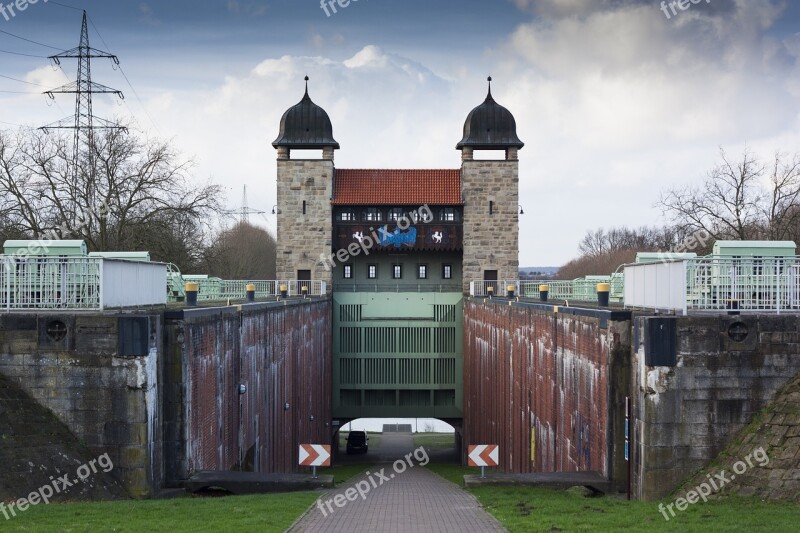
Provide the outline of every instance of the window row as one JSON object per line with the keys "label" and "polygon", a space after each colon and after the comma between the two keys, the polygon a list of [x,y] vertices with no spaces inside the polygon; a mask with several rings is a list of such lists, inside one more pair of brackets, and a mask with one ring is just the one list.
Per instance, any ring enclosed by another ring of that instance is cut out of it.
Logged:
{"label": "window row", "polygon": [[[409,211],[403,208],[392,208],[388,209],[372,208],[366,208],[359,211],[348,209],[339,211],[336,216],[336,220],[342,222],[383,222],[381,221],[395,222],[400,221],[403,217],[407,217],[414,223],[422,222],[425,223],[433,222],[427,213],[421,213],[415,210]],[[436,220],[440,222],[458,222],[460,219],[459,211],[455,208],[441,208],[434,215]]]}
{"label": "window row", "polygon": [[[427,264],[418,264],[416,267],[416,279],[429,279],[429,268]],[[368,264],[366,270],[366,279],[378,279],[379,275],[378,264]],[[393,264],[391,267],[391,279],[402,279],[404,267],[402,264]],[[354,266],[346,263],[343,267],[343,279],[355,279]],[[441,274],[443,279],[452,279],[453,275],[453,268],[451,264],[442,264]]]}

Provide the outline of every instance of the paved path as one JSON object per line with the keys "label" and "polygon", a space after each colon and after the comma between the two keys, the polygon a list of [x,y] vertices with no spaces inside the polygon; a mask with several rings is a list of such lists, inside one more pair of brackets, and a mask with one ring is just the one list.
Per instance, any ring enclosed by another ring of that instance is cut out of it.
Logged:
{"label": "paved path", "polygon": [[[405,472],[395,467],[398,463],[383,463],[370,470],[370,475],[364,475],[336,490],[325,492],[310,510],[290,531],[295,532],[345,532],[349,533],[370,532],[404,533],[411,532],[499,532],[504,530],[498,522],[481,508],[474,497],[454,484],[419,466],[419,461],[412,456],[409,461],[416,466],[410,467],[401,457],[413,449],[413,436],[400,434],[396,435],[384,433],[382,437],[379,456],[384,462],[401,458],[406,466]],[[358,487],[366,494],[364,500],[355,492]],[[349,488],[350,492],[351,502],[345,498]]]}

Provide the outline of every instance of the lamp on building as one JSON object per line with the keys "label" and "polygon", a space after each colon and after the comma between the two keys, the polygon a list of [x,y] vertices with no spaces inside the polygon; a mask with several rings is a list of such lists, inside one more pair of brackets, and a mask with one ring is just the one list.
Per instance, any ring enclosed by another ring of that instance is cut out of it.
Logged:
{"label": "lamp on building", "polygon": [[521,205],[519,205],[520,210],[519,214],[522,215],[524,215],[524,211]]}
{"label": "lamp on building", "polygon": [[282,213],[280,209],[279,209],[277,205],[274,205],[271,212],[272,215],[280,214]]}

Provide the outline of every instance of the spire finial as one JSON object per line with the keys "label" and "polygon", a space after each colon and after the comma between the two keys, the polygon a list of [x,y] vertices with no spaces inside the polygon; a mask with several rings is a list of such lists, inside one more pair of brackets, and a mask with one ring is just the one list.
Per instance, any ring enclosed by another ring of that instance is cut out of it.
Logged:
{"label": "spire finial", "polygon": [[305,83],[305,96],[308,96],[308,84],[309,78],[307,75],[304,77]]}
{"label": "spire finial", "polygon": [[487,79],[488,83],[488,92],[487,99],[491,99],[492,97],[491,90],[491,86],[492,78],[490,75]]}

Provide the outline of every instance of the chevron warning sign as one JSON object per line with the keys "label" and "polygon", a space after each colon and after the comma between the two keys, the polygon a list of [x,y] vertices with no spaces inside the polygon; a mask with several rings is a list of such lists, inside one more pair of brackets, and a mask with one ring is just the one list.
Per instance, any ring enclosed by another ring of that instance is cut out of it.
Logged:
{"label": "chevron warning sign", "polygon": [[330,466],[331,460],[331,445],[301,444],[299,447],[299,464],[302,466]]}
{"label": "chevron warning sign", "polygon": [[470,445],[468,449],[468,465],[474,467],[491,467],[498,466],[499,462],[499,445]]}

